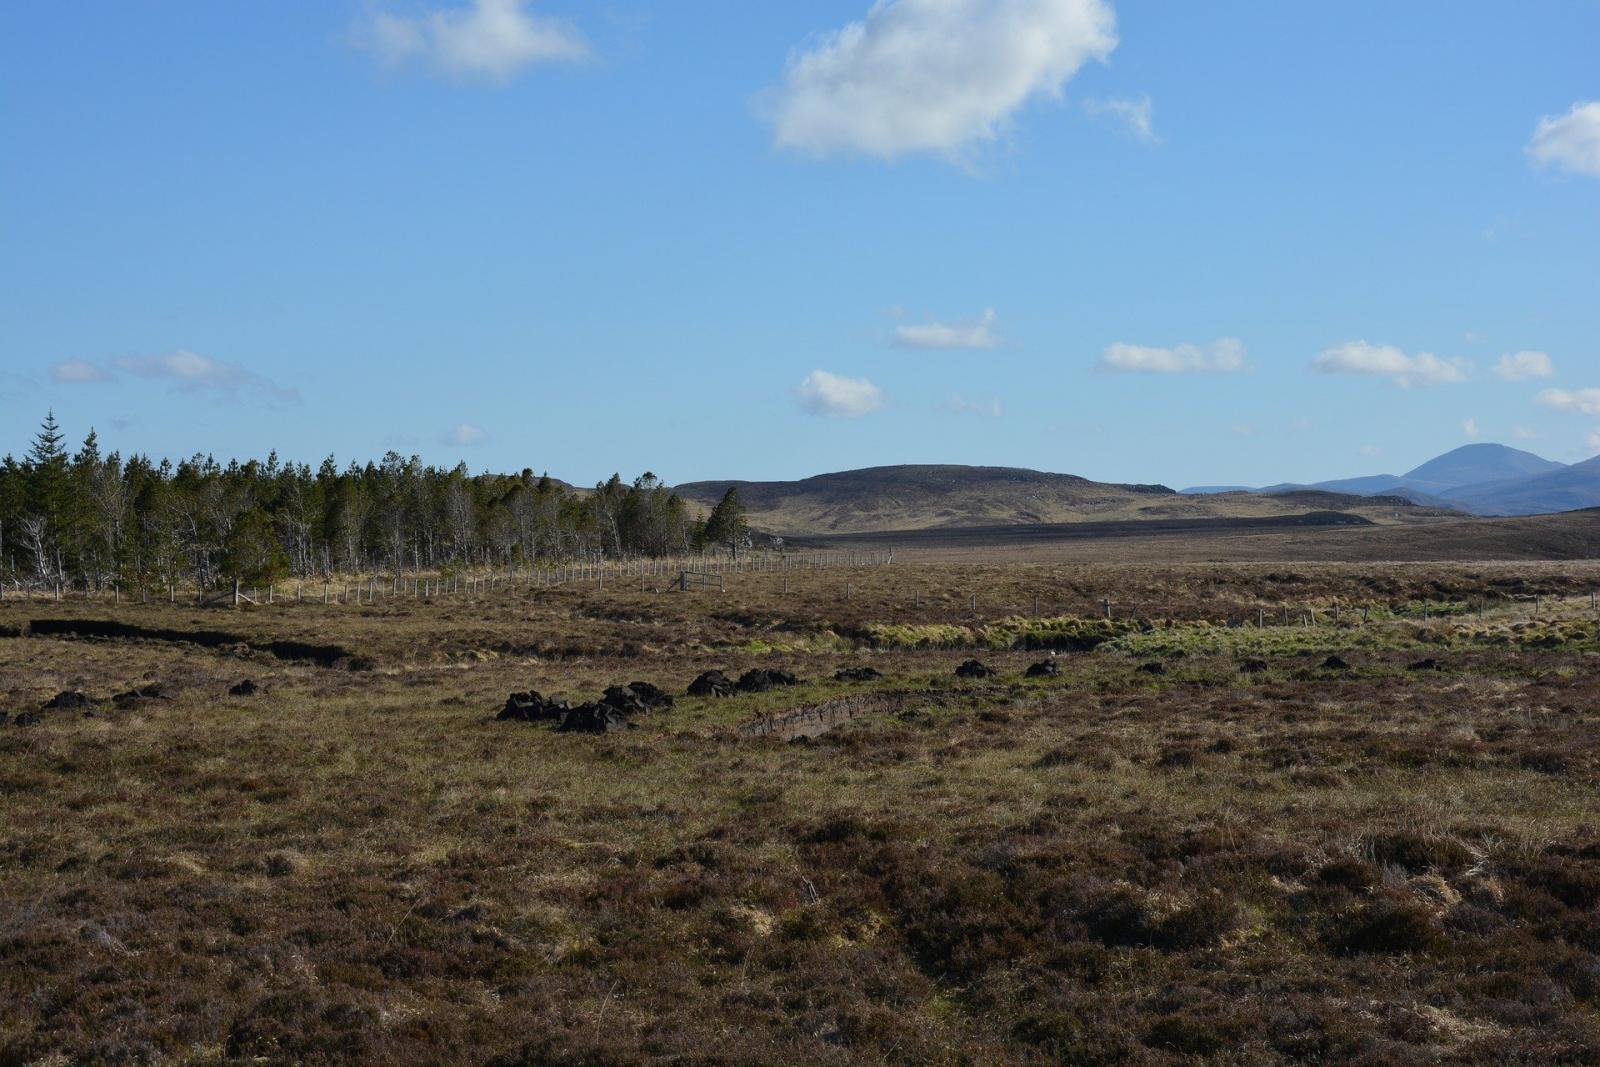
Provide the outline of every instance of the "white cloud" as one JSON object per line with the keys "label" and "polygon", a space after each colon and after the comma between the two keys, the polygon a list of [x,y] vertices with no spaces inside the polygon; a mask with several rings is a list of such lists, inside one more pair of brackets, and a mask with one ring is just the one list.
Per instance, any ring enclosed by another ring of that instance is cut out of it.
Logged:
{"label": "white cloud", "polygon": [[1320,373],[1380,376],[1390,377],[1401,388],[1463,382],[1469,377],[1471,363],[1461,359],[1442,359],[1431,353],[1407,354],[1393,346],[1372,345],[1364,341],[1353,341],[1330,347],[1313,360],[1312,368]]}
{"label": "white cloud", "polygon": [[583,60],[589,56],[589,47],[580,33],[564,21],[531,13],[528,0],[470,0],[470,4],[414,15],[396,15],[373,3],[357,28],[356,40],[388,66],[401,66],[416,60],[455,76],[508,80],[525,68],[536,63]]}
{"label": "white cloud", "polygon": [[1538,395],[1538,403],[1563,413],[1593,416],[1600,415],[1600,388],[1587,388],[1574,391],[1558,389],[1546,389]]}
{"label": "white cloud", "polygon": [[1504,380],[1517,381],[1533,378],[1548,378],[1554,376],[1555,372],[1552,361],[1546,353],[1538,351],[1523,351],[1513,354],[1507,354],[1502,356],[1495,368],[1495,373]]}
{"label": "white cloud", "polygon": [[461,423],[452,429],[445,439],[446,443],[458,447],[472,447],[486,443],[490,439],[490,435],[483,429],[476,425],[468,423]]}
{"label": "white cloud", "polygon": [[862,155],[886,159],[925,152],[956,156],[976,143],[996,139],[1014,113],[1033,97],[1058,97],[1065,83],[1089,60],[1105,61],[1117,45],[1114,10],[1106,0],[876,0],[864,19],[823,35],[790,57],[783,84],[763,95],[760,107],[773,126],[776,145],[818,155]]}
{"label": "white cloud", "polygon": [[803,380],[798,389],[799,404],[809,414],[832,417],[858,417],[883,407],[883,392],[871,381],[840,376],[821,370],[815,370]]}
{"label": "white cloud", "polygon": [[125,357],[115,361],[115,367],[140,378],[172,381],[183,392],[213,391],[220,393],[237,393],[246,389],[262,392],[280,401],[299,402],[300,395],[297,389],[280,386],[236,363],[219,361],[187,350],[180,349],[163,355],[147,357]]}
{"label": "white cloud", "polygon": [[1153,130],[1153,105],[1150,97],[1145,95],[1138,99],[1115,98],[1105,99],[1088,99],[1084,101],[1084,109],[1092,117],[1108,116],[1122,122],[1133,137],[1143,143],[1153,145],[1161,143],[1161,139]]}
{"label": "white cloud", "polygon": [[986,349],[995,347],[998,342],[992,331],[996,316],[993,309],[987,309],[981,318],[974,322],[950,324],[936,322],[924,324],[903,324],[896,327],[895,342],[902,347],[937,350],[964,349]]}
{"label": "white cloud", "polygon": [[1463,421],[1462,426],[1463,431],[1466,437],[1475,441],[1480,435],[1480,430],[1476,419],[1469,418]]}
{"label": "white cloud", "polygon": [[1373,458],[1382,455],[1383,448],[1373,445],[1364,445],[1358,450],[1360,455],[1367,458]]}
{"label": "white cloud", "polygon": [[1244,370],[1246,350],[1242,342],[1234,338],[1224,338],[1204,346],[1184,343],[1172,348],[1139,346],[1118,342],[1104,350],[1097,369],[1113,372],[1163,374],[1200,373],[1234,373]]}
{"label": "white cloud", "polygon": [[79,359],[70,359],[54,364],[50,369],[50,377],[53,382],[65,384],[80,384],[108,382],[113,380],[113,376],[101,366]]}
{"label": "white cloud", "polygon": [[1600,429],[1597,429],[1589,434],[1587,443],[1590,450],[1600,454]]}
{"label": "white cloud", "polygon": [[1004,415],[1001,401],[997,398],[984,399],[978,398],[970,398],[957,393],[951,399],[948,409],[957,414],[968,414],[991,418],[1000,418]]}
{"label": "white cloud", "polygon": [[1465,342],[1472,344],[1477,344],[1482,343],[1487,340],[1487,336],[1481,333],[1469,330],[1463,333],[1463,338]]}
{"label": "white cloud", "polygon": [[1526,150],[1530,157],[1541,165],[1588,176],[1600,177],[1600,101],[1575,103],[1568,113],[1558,117],[1542,116]]}
{"label": "white cloud", "polygon": [[1531,427],[1525,426],[1517,426],[1512,430],[1514,438],[1525,441],[1530,441],[1538,438],[1539,434],[1537,430]]}

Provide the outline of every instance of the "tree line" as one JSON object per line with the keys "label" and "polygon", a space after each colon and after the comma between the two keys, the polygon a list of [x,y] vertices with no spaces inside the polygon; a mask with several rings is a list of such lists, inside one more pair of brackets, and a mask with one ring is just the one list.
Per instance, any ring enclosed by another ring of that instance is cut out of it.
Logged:
{"label": "tree line", "polygon": [[703,520],[651,472],[626,483],[618,475],[583,493],[528,468],[517,474],[470,474],[464,464],[446,470],[391,451],[378,461],[339,467],[331,456],[316,467],[268,458],[222,464],[209,455],[156,462],[143,455],[103,454],[93,429],[74,453],[52,412],[47,416],[24,458],[0,460],[0,566],[7,580],[94,586],[190,583],[209,589],[227,581],[266,582],[285,578],[478,566],[535,566],[581,558],[673,555],[717,545],[739,547],[749,537],[735,489]]}

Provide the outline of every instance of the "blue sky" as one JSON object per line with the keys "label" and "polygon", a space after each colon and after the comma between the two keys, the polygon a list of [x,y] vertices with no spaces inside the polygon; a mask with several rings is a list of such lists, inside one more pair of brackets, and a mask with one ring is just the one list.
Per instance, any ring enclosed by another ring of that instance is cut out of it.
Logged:
{"label": "blue sky", "polygon": [[370,457],[391,449],[479,469],[538,469],[581,482],[650,469],[668,480],[790,477],[886,462],[1015,464],[1120,481],[1257,484],[1403,470],[1467,440],[1499,440],[1571,462],[1600,450],[1600,3],[1174,3],[1112,0],[813,0],[803,3],[615,0],[280,0],[271,4],[60,0],[7,5],[0,41],[0,451],[20,452],[50,406],[76,439],[91,425],[125,453]]}

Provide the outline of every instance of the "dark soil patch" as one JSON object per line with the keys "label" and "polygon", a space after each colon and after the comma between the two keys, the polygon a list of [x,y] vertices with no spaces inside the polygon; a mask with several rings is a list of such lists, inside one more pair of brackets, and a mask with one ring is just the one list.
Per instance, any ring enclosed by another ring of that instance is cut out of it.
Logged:
{"label": "dark soil patch", "polygon": [[192,644],[207,648],[234,648],[242,645],[267,652],[281,660],[313,662],[324,667],[346,666],[352,670],[372,670],[373,662],[337,645],[321,645],[289,640],[278,640],[252,646],[248,638],[227,632],[206,630],[188,631],[165,628],[152,628],[105,620],[35,619],[28,626],[34,637],[75,637],[153,641]]}
{"label": "dark soil patch", "polygon": [[740,677],[737,686],[739,691],[749,693],[767,692],[779,688],[791,687],[799,684],[797,677],[793,674],[782,670],[759,668],[748,671]]}
{"label": "dark soil patch", "polygon": [[733,696],[737,690],[735,684],[722,672],[718,670],[703,672],[688,687],[688,694],[692,696],[707,696],[720,698]]}

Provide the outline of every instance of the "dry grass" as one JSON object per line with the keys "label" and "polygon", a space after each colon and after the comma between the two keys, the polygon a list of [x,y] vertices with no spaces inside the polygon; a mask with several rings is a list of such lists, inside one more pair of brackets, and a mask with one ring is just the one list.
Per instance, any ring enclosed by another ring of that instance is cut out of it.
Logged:
{"label": "dry grass", "polygon": [[[1267,669],[1241,674],[1241,649],[1199,641],[1213,630],[1184,624],[1294,592],[1317,602],[1443,603],[1492,592],[1570,596],[1546,610],[1584,619],[1584,566],[1093,568],[900,566],[854,575],[852,596],[771,576],[736,576],[728,596],[575,591],[442,604],[220,613],[123,608],[129,621],[341,644],[375,660],[373,672],[322,669],[253,651],[144,642],[0,638],[0,710],[23,711],[68,688],[103,698],[153,680],[182,687],[175,701],[47,714],[38,727],[0,726],[0,1062],[768,1063],[1593,1062],[1600,1059],[1600,762],[1600,692],[1592,638],[1542,647],[1474,642],[1469,618],[1442,645],[1408,622],[1316,631],[1352,664],[1338,672],[1294,640],[1253,649]],[[999,680],[957,683],[949,650],[859,648],[850,636],[868,625],[969,624],[965,590],[980,582],[1015,601],[1041,585],[1083,598],[1115,585],[1175,642],[1160,675],[1115,648],[1062,656],[1059,678],[1022,680],[1036,653],[984,652]],[[577,698],[638,677],[680,692],[699,669],[782,665],[810,680],[798,689],[721,701],[688,699],[629,733],[584,738],[492,719],[507,692],[529,688]],[[900,713],[861,717],[804,744],[748,740],[732,728],[749,717],[860,690],[828,680],[838,666],[867,661],[889,676],[871,690],[919,693]],[[267,688],[255,698],[224,695],[244,676]],[[1409,671],[1424,647],[1444,670]],[[27,619],[9,604],[0,625]]]}

